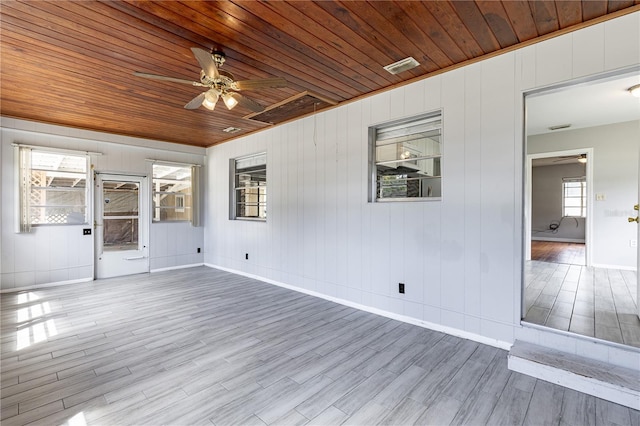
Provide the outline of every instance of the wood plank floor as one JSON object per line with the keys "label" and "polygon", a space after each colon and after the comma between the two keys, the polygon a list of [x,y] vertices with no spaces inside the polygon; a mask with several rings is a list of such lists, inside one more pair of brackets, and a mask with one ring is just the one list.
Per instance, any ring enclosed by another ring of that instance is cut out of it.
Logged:
{"label": "wood plank floor", "polygon": [[586,266],[530,261],[525,265],[525,297],[526,315],[524,320],[528,322],[543,325],[548,327],[636,347],[640,347],[640,320],[637,315],[637,273],[633,271],[587,267]]}
{"label": "wood plank floor", "polygon": [[547,262],[580,265],[586,265],[586,252],[584,243],[548,242],[550,241],[531,241],[531,260],[542,261]]}
{"label": "wood plank floor", "polygon": [[315,425],[508,424],[582,425],[591,424],[640,425],[640,412],[507,370],[506,351],[389,319],[215,269],[202,267],[1,295],[1,417],[3,425],[40,424],[115,424]]}

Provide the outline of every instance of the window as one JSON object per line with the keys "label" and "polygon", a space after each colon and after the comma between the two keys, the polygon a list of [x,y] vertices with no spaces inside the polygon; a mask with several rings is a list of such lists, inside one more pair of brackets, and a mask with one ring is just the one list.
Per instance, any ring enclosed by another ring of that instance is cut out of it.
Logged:
{"label": "window", "polygon": [[418,199],[440,199],[442,191],[441,179],[442,161],[442,112],[438,111],[433,113],[369,128],[370,189],[369,194],[369,201],[384,201]]}
{"label": "window", "polygon": [[153,221],[192,221],[194,201],[192,180],[193,182],[193,170],[195,166],[182,165],[165,163],[153,163]]}
{"label": "window", "polygon": [[578,178],[563,178],[563,217],[586,217],[586,180],[583,176]]}
{"label": "window", "polygon": [[266,220],[267,210],[267,176],[266,153],[261,153],[256,155],[230,160],[231,180],[232,186],[231,190],[230,219],[249,219]]}
{"label": "window", "polygon": [[88,155],[76,155],[68,153],[32,149],[21,145],[18,149],[19,163],[19,179],[20,189],[19,194],[20,222],[19,231],[28,233],[33,225],[74,224],[87,224],[88,198],[87,178],[88,164]]}

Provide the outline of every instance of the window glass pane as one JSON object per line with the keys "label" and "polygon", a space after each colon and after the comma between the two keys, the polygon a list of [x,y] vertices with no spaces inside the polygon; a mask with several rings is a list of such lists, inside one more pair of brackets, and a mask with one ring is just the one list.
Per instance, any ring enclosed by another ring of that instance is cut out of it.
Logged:
{"label": "window glass pane", "polygon": [[375,199],[395,199],[441,197],[441,161],[442,157],[440,112],[425,117],[421,117],[407,122],[377,127],[372,133],[374,140],[369,142],[375,145],[373,152],[372,166],[375,172]]}
{"label": "window glass pane", "polygon": [[159,194],[155,193],[153,203],[154,208],[158,207],[165,208],[163,207],[178,208],[191,208],[191,194]]}
{"label": "window glass pane", "polygon": [[36,225],[47,224],[81,224],[87,222],[87,195],[86,191],[87,177],[87,158],[83,156],[33,150],[31,154],[31,168],[29,172],[31,189],[29,195],[29,216],[32,224]]}
{"label": "window glass pane", "polygon": [[567,181],[563,182],[563,216],[578,217],[585,217],[586,213],[586,182],[572,177],[570,181],[567,177]]}
{"label": "window glass pane", "polygon": [[38,207],[30,206],[30,220],[33,225],[44,224],[81,224],[86,223],[86,206],[64,207],[50,207],[40,206]]}
{"label": "window glass pane", "polygon": [[37,170],[59,172],[74,172],[84,174],[86,174],[86,157],[73,155],[48,152],[32,151],[31,166],[32,170]]}
{"label": "window glass pane", "polygon": [[191,170],[190,166],[160,164],[153,164],[153,201],[154,221],[187,221],[191,220],[192,210],[192,193]]}
{"label": "window glass pane", "polygon": [[235,208],[234,217],[239,218],[245,218],[266,219],[267,185],[266,154],[265,153],[249,157],[235,160],[234,165],[234,190]]}
{"label": "window glass pane", "polygon": [[103,246],[105,251],[132,250],[138,249],[138,219],[136,218],[121,219],[111,218],[105,218],[103,222],[104,233],[103,238],[104,244]]}
{"label": "window glass pane", "polygon": [[565,216],[575,216],[579,217],[582,216],[582,209],[579,207],[569,207],[565,208]]}
{"label": "window glass pane", "polygon": [[565,196],[570,197],[580,197],[582,194],[582,189],[579,187],[575,188],[569,187],[565,189]]}
{"label": "window glass pane", "polygon": [[105,216],[137,216],[139,208],[139,184],[134,182],[104,181],[103,194],[104,203],[103,210]]}
{"label": "window glass pane", "polygon": [[579,207],[582,205],[582,201],[581,198],[565,198],[565,207]]}
{"label": "window glass pane", "polygon": [[165,221],[188,221],[190,218],[190,211],[192,207],[191,202],[191,194],[162,194],[154,193],[153,202],[153,209],[160,218],[156,220]]}

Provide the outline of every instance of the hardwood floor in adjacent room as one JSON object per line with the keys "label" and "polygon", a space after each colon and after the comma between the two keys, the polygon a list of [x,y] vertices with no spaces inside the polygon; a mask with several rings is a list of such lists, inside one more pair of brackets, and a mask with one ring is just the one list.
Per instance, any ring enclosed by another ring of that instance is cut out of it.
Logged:
{"label": "hardwood floor in adjacent room", "polygon": [[558,424],[569,425],[604,424],[639,425],[640,412],[508,370],[506,351],[382,317],[222,271],[199,267],[190,269],[126,277],[2,295],[1,414],[2,425],[37,424],[213,424],[217,425],[310,424],[324,425],[419,424]]}
{"label": "hardwood floor in adjacent room", "polygon": [[551,242],[549,241],[531,241],[531,260],[558,263],[581,265],[586,265],[586,252],[584,243]]}

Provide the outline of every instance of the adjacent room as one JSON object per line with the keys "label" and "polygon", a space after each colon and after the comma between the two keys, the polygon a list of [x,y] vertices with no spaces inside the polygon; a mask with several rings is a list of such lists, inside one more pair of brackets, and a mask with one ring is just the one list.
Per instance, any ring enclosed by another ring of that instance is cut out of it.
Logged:
{"label": "adjacent room", "polygon": [[530,221],[527,235],[530,252],[525,254],[525,300],[524,321],[634,347],[640,347],[640,321],[638,317],[637,260],[637,234],[627,219],[632,219],[638,191],[638,151],[640,136],[640,109],[633,97],[623,95],[621,88],[631,87],[637,78],[636,74],[611,76],[529,96],[526,100],[527,120],[527,160],[525,166],[528,172],[527,198]]}
{"label": "adjacent room", "polygon": [[637,1],[278,1],[3,1],[0,6],[0,419],[3,425],[180,424],[259,425],[640,424],[640,322],[638,272],[640,165],[640,6]]}

